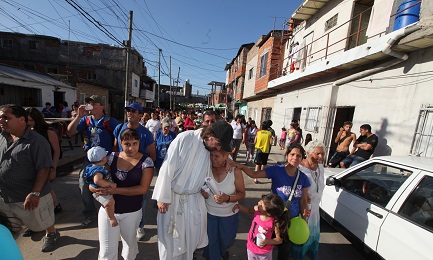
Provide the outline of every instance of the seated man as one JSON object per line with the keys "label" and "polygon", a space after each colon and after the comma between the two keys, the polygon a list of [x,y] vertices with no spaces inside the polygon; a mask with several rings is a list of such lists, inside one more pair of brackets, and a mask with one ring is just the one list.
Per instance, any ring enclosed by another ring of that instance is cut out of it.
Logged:
{"label": "seated man", "polygon": [[378,138],[376,135],[371,133],[371,127],[368,123],[360,126],[360,132],[361,136],[358,138],[353,146],[352,152],[344,159],[340,163],[340,168],[347,168],[353,166],[370,158],[374,151],[376,147],[378,142]]}
{"label": "seated man", "polygon": [[351,130],[353,124],[349,121],[346,121],[340,129],[335,139],[335,143],[339,144],[338,145],[335,152],[329,160],[327,166],[330,167],[334,168],[339,165],[341,161],[349,155],[349,147],[351,143],[355,144],[356,138],[356,136]]}

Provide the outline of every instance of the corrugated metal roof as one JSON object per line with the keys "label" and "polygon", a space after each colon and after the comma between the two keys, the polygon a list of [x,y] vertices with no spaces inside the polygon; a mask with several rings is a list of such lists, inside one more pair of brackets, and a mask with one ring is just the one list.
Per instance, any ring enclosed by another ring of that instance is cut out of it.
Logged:
{"label": "corrugated metal roof", "polygon": [[75,88],[71,86],[55,79],[50,77],[50,76],[37,73],[23,70],[16,68],[11,67],[2,65],[0,65],[0,76],[18,80],[38,83],[46,85],[56,86],[60,87],[71,88]]}

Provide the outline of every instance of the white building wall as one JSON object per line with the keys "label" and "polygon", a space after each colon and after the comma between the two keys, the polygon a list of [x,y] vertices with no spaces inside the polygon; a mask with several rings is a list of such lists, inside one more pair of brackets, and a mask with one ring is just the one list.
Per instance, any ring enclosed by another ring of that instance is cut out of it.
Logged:
{"label": "white building wall", "polygon": [[[256,77],[258,75],[256,75],[258,60],[258,55],[256,54],[251,60],[247,62],[246,67],[245,77],[244,88],[243,98],[247,98],[253,96],[254,96],[254,92]],[[253,76],[250,80],[249,77],[249,72],[252,67],[253,69]]]}
{"label": "white building wall", "polygon": [[297,84],[296,89],[276,96],[272,113],[273,127],[276,131],[277,135],[281,134],[281,126],[288,126],[287,121],[283,114],[295,107],[302,107],[301,122],[301,128],[305,128],[306,114],[308,107],[321,107],[318,132],[302,130],[304,138],[307,133],[311,133],[314,139],[321,141],[325,140],[326,127],[329,108],[351,106],[355,107],[352,131],[359,136],[359,127],[363,124],[371,124],[373,133],[379,136],[379,143],[374,155],[408,155],[410,150],[420,110],[423,105],[433,105],[433,91],[431,91],[431,80],[433,68],[433,47],[410,53],[407,61],[382,72],[336,87],[333,93],[332,80],[323,77],[318,81],[311,81],[301,84]]}
{"label": "white building wall", "polygon": [[[305,23],[301,23],[294,31],[294,36],[290,43],[298,41],[301,49],[304,45],[303,42],[305,39],[307,45],[310,41],[315,41],[312,45],[311,49],[307,58],[307,66],[317,61],[325,60],[326,51],[321,49],[324,49],[327,45],[328,38],[323,36],[341,25],[341,27],[331,33],[329,37],[329,45],[337,43],[336,44],[329,47],[327,54],[344,52],[346,45],[346,40],[336,43],[339,40],[343,39],[348,36],[350,24],[349,20],[351,19],[354,2],[353,0],[339,0],[337,1],[331,1]],[[325,22],[338,13],[337,25],[325,32]],[[285,47],[289,50],[289,45]]]}
{"label": "white building wall", "polygon": [[[260,100],[256,101],[248,102],[248,112],[247,117],[251,117],[255,121],[258,128],[260,128],[261,120],[262,113],[262,108],[268,107],[272,108],[272,117],[275,112],[273,107],[274,105],[274,98],[267,98]],[[273,121],[273,116],[272,119]]]}

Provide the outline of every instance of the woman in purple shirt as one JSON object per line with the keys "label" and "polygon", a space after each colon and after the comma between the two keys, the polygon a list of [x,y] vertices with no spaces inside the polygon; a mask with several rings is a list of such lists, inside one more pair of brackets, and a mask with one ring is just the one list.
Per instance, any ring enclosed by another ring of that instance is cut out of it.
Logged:
{"label": "woman in purple shirt", "polygon": [[135,259],[138,252],[138,245],[136,235],[136,230],[141,219],[141,211],[143,196],[147,191],[150,185],[154,171],[154,167],[152,159],[143,155],[139,151],[140,135],[136,129],[127,128],[121,132],[120,136],[121,144],[123,151],[110,153],[107,164],[110,166],[111,179],[118,185],[114,188],[99,188],[95,190],[100,194],[112,194],[115,201],[115,216],[119,225],[112,228],[105,210],[101,206],[98,216],[98,226],[100,247],[99,254],[99,259],[118,259],[118,247],[119,235],[121,238],[123,247],[121,256],[125,259]]}

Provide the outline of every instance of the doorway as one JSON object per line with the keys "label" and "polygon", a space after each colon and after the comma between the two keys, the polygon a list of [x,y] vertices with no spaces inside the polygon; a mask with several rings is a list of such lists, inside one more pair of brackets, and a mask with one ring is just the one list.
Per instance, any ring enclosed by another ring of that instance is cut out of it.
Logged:
{"label": "doorway", "polygon": [[353,121],[353,118],[355,107],[337,107],[336,112],[335,119],[333,127],[332,136],[330,144],[330,151],[329,155],[331,155],[336,151],[337,145],[334,141],[340,129],[346,121]]}
{"label": "doorway", "polygon": [[54,91],[54,104],[51,105],[56,109],[57,113],[61,113],[63,111],[59,111],[59,103],[63,102],[65,97],[65,92]]}

